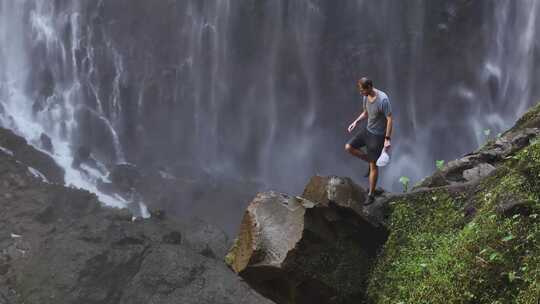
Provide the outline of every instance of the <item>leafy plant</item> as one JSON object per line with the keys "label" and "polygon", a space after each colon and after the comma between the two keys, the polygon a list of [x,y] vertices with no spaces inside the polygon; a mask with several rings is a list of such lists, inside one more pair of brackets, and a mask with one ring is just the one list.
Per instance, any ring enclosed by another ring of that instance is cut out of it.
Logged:
{"label": "leafy plant", "polygon": [[516,272],[514,271],[512,271],[508,273],[508,278],[510,282],[512,282],[517,279],[519,278],[516,274]]}
{"label": "leafy plant", "polygon": [[444,166],[445,162],[444,160],[436,160],[436,165],[437,169],[442,170],[443,166]]}
{"label": "leafy plant", "polygon": [[409,184],[410,180],[409,177],[405,176],[401,176],[399,180],[399,181],[402,185],[405,193],[406,191],[407,193]]}

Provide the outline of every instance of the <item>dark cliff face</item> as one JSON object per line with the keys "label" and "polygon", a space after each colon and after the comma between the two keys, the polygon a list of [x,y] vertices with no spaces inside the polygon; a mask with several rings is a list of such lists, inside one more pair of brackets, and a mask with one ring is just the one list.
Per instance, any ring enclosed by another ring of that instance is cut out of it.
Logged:
{"label": "dark cliff face", "polygon": [[11,157],[29,167],[28,171],[36,175],[41,175],[43,180],[45,181],[62,185],[64,184],[64,170],[55,162],[53,158],[46,154],[29,145],[25,139],[16,135],[11,131],[0,127],[0,146],[5,157]]}
{"label": "dark cliff face", "polygon": [[[211,226],[200,221],[181,223],[169,219],[162,213],[155,213],[151,220],[134,219],[128,211],[102,207],[96,196],[88,192],[55,184],[43,182],[42,178],[28,170],[28,166],[17,158],[17,153],[11,154],[2,149],[0,153],[0,302],[11,303],[177,303],[271,303],[252,291],[229,271],[220,260],[226,254],[227,238],[224,233]],[[0,134],[0,142],[4,142],[8,134],[12,142],[16,136],[3,130]],[[21,144],[25,141],[17,137]]]}

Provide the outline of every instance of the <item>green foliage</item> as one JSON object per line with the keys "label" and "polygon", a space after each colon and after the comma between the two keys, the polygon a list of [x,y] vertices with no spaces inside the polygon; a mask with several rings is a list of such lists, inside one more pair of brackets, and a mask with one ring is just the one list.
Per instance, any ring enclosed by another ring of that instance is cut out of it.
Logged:
{"label": "green foliage", "polygon": [[443,166],[444,166],[445,162],[444,160],[436,160],[436,165],[437,169],[442,170]]}
{"label": "green foliage", "polygon": [[[334,230],[336,238],[334,242],[317,245],[315,250],[311,247],[300,244],[297,248],[295,262],[288,266],[291,272],[305,278],[312,278],[316,281],[323,282],[323,286],[330,286],[337,290],[338,296],[334,299],[334,303],[338,304],[357,303],[366,288],[368,270],[372,261],[364,249],[355,239],[357,232],[352,226],[342,225]],[[310,238],[311,234],[307,233],[304,237],[304,241]],[[291,297],[288,302],[293,303],[297,300]]]}
{"label": "green foliage", "polygon": [[[392,203],[392,213],[389,223],[391,233],[371,276],[368,291],[369,300],[374,303],[505,303],[532,304],[540,303],[540,140],[533,143],[515,155],[493,176],[484,181],[471,198],[453,197],[443,190],[421,193],[412,198]],[[520,209],[502,214],[501,205],[520,201]],[[465,217],[462,210],[465,204],[472,204],[476,209],[474,216]]]}
{"label": "green foliage", "polygon": [[406,192],[408,191],[408,188],[410,180],[409,177],[405,176],[401,176],[399,180],[399,181],[402,185],[403,187],[403,191]]}

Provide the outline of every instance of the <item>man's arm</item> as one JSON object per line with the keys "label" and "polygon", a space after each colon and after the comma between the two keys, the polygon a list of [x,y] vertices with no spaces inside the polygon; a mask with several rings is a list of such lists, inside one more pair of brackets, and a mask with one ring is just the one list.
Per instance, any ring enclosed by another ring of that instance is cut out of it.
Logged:
{"label": "man's arm", "polygon": [[364,119],[368,117],[368,115],[366,105],[366,97],[364,97],[362,103],[362,113],[358,116],[356,120],[355,120],[349,125],[348,130],[350,132],[352,132],[354,128],[355,128],[357,123]]}
{"label": "man's arm", "polygon": [[392,115],[390,114],[386,117],[387,119],[386,129],[386,133],[385,137],[391,138],[392,130],[393,126],[392,119]]}
{"label": "man's arm", "polygon": [[367,100],[365,96],[362,101],[362,112],[358,117],[353,123],[355,123],[355,124],[368,117],[368,114],[366,106],[366,102]]}
{"label": "man's arm", "polygon": [[392,117],[391,113],[385,118],[387,118],[386,131],[384,143],[384,147],[388,149],[390,148],[391,144],[390,140],[392,132],[393,125],[392,121]]}
{"label": "man's arm", "polygon": [[352,132],[358,122],[366,118],[367,116],[368,115],[366,110],[364,110],[358,117],[358,118],[351,123],[348,128],[348,131],[351,132]]}
{"label": "man's arm", "polygon": [[357,123],[366,118],[367,118],[367,111],[364,110],[358,117],[355,121]]}

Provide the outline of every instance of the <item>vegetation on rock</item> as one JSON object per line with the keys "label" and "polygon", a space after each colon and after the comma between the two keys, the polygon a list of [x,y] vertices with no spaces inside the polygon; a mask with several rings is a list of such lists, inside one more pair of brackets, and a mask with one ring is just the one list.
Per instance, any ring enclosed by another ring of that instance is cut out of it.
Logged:
{"label": "vegetation on rock", "polygon": [[[390,203],[392,211],[389,220],[390,236],[369,279],[368,296],[370,303],[511,303],[540,304],[540,139],[532,139],[529,145],[498,164],[496,171],[469,191],[452,191],[450,187],[434,188],[397,199]],[[536,126],[540,119],[540,103],[519,120],[513,130]]]}

